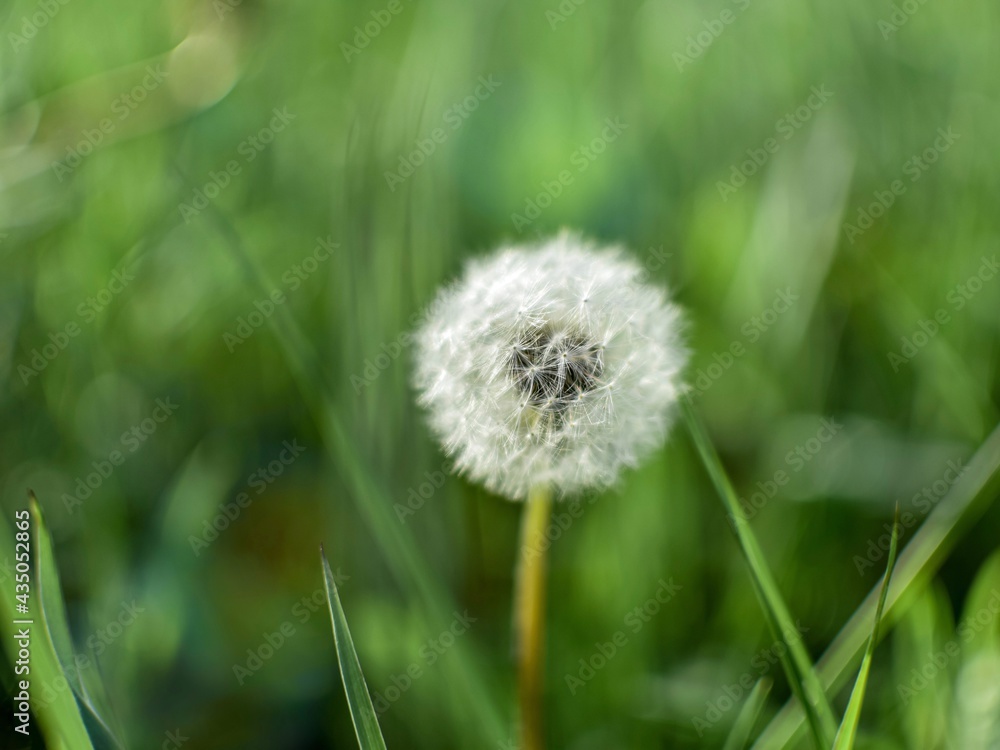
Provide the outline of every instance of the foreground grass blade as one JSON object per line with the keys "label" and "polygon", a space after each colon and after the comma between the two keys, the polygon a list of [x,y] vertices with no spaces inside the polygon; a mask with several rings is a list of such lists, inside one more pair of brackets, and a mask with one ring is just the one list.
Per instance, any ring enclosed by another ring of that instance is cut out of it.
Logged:
{"label": "foreground grass blade", "polygon": [[726,508],[745,558],[768,625],[774,638],[783,640],[789,648],[780,657],[792,691],[803,707],[818,748],[829,748],[836,728],[836,723],[830,703],[813,669],[811,660],[788,608],[783,599],[757,540],[741,511],[733,488],[702,423],[689,399],[685,397],[682,401],[687,423],[695,444],[710,476]]}
{"label": "foreground grass blade", "polygon": [[320,550],[325,587],[329,606],[336,649],[342,679],[359,745],[362,750],[385,750],[386,746],[379,727],[377,716],[370,697],[341,604],[334,577],[325,554],[321,545]]}
{"label": "foreground grass blade", "polygon": [[[51,538],[44,523],[39,503],[33,492],[29,490],[30,508],[36,539],[32,553],[34,558],[37,580],[35,592],[39,607],[43,615],[56,656],[62,665],[72,665],[74,652],[66,615]],[[77,670],[69,669],[66,673],[67,681],[76,693],[80,693],[84,690]]]}
{"label": "foreground grass blade", "polygon": [[773,683],[769,678],[764,677],[756,683],[741,709],[724,745],[722,750],[744,750],[753,728],[764,706]]}
{"label": "foreground grass blade", "polygon": [[[14,608],[14,600],[10,594],[0,597],[0,614],[5,648],[12,649],[16,648],[15,634],[25,627],[30,632],[30,677],[31,709],[50,747],[63,747],[84,750],[94,750],[72,689],[55,690],[61,680],[69,681],[69,676],[62,670],[44,608],[41,606],[42,576],[51,582],[54,571],[50,572],[51,556],[41,553],[44,548],[51,550],[51,542],[36,504],[32,501],[32,523],[31,554],[34,564],[34,574],[31,579],[27,613],[17,613]],[[15,531],[0,513],[0,555],[13,566],[17,559],[15,548]],[[47,687],[53,696],[50,701],[41,700]],[[18,660],[16,651],[10,650],[12,665]],[[15,621],[32,621],[24,624]]]}
{"label": "foreground grass blade", "polygon": [[29,491],[31,513],[36,538],[33,552],[36,572],[36,591],[40,611],[58,663],[65,678],[77,700],[93,746],[98,750],[105,748],[121,748],[122,744],[96,706],[91,692],[104,696],[103,686],[99,684],[95,669],[89,669],[89,686],[77,666],[74,649],[66,614],[51,537],[45,525],[40,506],[33,492]]}
{"label": "foreground grass blade", "polygon": [[[885,600],[882,633],[896,622],[915,599],[912,595],[926,587],[961,536],[986,512],[1000,491],[1000,427],[996,427],[977,452],[963,474],[926,520],[900,554]],[[881,589],[877,584],[837,636],[817,665],[818,676],[828,691],[835,692],[845,684],[866,645],[873,614],[877,608]],[[769,750],[788,747],[802,730],[804,719],[801,709],[793,703],[787,703],[752,746],[757,750]]]}
{"label": "foreground grass blade", "polygon": [[834,741],[833,750],[852,750],[855,742],[874,652],[878,639],[879,629],[889,585],[896,560],[899,530],[899,505],[897,504],[886,571],[883,579],[870,638],[843,720]]}

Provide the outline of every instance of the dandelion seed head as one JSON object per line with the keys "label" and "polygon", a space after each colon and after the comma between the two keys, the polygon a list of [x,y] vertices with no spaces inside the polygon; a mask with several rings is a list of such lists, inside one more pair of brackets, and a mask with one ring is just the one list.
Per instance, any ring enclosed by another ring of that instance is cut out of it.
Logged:
{"label": "dandelion seed head", "polygon": [[549,484],[563,496],[613,485],[625,467],[633,467],[662,443],[673,419],[673,408],[683,390],[681,375],[688,356],[682,341],[682,314],[661,289],[645,283],[642,267],[618,248],[599,248],[572,234],[564,233],[537,246],[504,248],[467,266],[461,280],[442,290],[415,338],[415,384],[433,430],[459,471],[510,499],[524,499],[533,485]]}

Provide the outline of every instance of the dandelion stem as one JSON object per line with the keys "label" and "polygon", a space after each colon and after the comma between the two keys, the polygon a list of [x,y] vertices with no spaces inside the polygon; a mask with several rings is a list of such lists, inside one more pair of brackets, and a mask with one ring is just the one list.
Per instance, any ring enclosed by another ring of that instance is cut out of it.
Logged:
{"label": "dandelion stem", "polygon": [[530,493],[522,515],[521,535],[519,548],[520,558],[516,572],[514,610],[515,647],[518,670],[518,698],[520,710],[520,750],[543,750],[542,704],[546,571],[546,544],[541,544],[549,520],[552,500],[550,486],[536,486]]}

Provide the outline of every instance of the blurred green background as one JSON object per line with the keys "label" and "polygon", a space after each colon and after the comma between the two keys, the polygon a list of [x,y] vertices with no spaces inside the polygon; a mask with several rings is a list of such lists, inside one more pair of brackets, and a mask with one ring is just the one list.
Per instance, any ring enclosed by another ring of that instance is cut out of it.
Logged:
{"label": "blurred green background", "polygon": [[[811,651],[817,658],[877,581],[885,563],[877,547],[897,501],[920,523],[950,488],[949,462],[966,462],[996,425],[1000,400],[1000,276],[995,267],[1000,225],[1000,7],[989,3],[693,1],[519,3],[437,0],[354,3],[12,1],[0,10],[0,489],[8,519],[36,491],[52,532],[76,649],[95,658],[127,747],[296,748],[355,746],[321,588],[319,542],[339,574],[342,599],[390,748],[513,748],[510,601],[519,508],[452,475],[412,399],[407,333],[465,258],[571,227],[603,242],[625,244],[687,310],[696,400],[740,495],[773,494],[751,521]],[[720,748],[745,698],[732,689],[747,674],[776,681],[757,732],[790,695],[728,522],[683,428],[660,452],[560,531],[551,552],[546,711],[551,748]],[[956,548],[877,653],[859,744],[863,748],[1000,748],[1000,618],[990,619],[966,641],[959,626],[1000,586],[1000,510],[992,506]],[[962,645],[913,697],[899,690],[952,640]],[[664,582],[682,587],[655,615],[630,621]],[[621,629],[628,643],[592,673],[593,655]]]}

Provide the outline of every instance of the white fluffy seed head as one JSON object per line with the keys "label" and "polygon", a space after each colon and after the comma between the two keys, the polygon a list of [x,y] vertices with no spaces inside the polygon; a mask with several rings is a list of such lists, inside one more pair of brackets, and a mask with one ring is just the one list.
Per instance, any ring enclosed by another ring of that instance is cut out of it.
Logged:
{"label": "white fluffy seed head", "polygon": [[433,429],[458,470],[510,499],[524,499],[533,485],[550,484],[561,496],[614,484],[623,467],[632,467],[662,443],[673,417],[673,407],[684,390],[680,375],[688,356],[681,339],[682,315],[661,289],[645,284],[643,268],[617,248],[600,249],[566,232],[537,246],[504,248],[491,256],[471,262],[458,282],[441,291],[415,338],[415,383]]}

